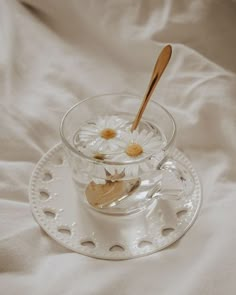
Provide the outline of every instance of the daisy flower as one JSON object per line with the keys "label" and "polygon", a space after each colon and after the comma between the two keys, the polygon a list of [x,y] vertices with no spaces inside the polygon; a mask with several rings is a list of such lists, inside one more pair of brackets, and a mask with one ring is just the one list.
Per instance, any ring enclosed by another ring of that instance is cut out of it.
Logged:
{"label": "daisy flower", "polygon": [[85,126],[80,129],[75,139],[75,144],[77,145],[81,142],[86,145],[86,147],[90,149],[104,154],[106,153],[110,153],[115,151],[119,148],[119,144],[120,140],[119,140],[121,132],[127,125],[128,121],[125,120],[113,115],[114,116],[109,116],[99,117],[96,121],[87,123]]}
{"label": "daisy flower", "polygon": [[[163,153],[161,149],[162,145],[162,141],[155,136],[152,132],[148,132],[147,130],[142,130],[140,133],[136,130],[132,132],[122,132],[120,137],[120,141],[119,145],[124,150],[119,154],[115,155],[113,158],[114,161],[123,162],[139,160],[143,159],[149,155],[155,154],[155,163],[158,158],[162,159]],[[151,160],[147,160],[137,163],[130,163],[125,166],[124,171],[126,176],[137,176],[140,171],[147,172],[153,169],[153,164]]]}

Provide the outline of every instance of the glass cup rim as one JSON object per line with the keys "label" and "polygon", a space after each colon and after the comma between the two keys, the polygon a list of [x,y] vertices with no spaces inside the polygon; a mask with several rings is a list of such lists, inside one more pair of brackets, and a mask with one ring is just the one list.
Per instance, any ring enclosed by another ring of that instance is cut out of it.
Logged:
{"label": "glass cup rim", "polygon": [[[61,120],[61,122],[59,128],[60,135],[62,142],[66,147],[77,155],[93,163],[111,165],[119,165],[121,166],[129,164],[135,164],[140,163],[144,161],[151,156],[151,154],[144,157],[140,159],[132,160],[124,162],[110,161],[103,160],[89,157],[73,147],[67,140],[65,136],[64,135],[63,127],[66,119],[71,112],[81,104],[85,103],[87,100],[91,100],[97,98],[107,96],[113,96],[117,95],[127,97],[127,96],[137,98],[141,100],[143,98],[135,94],[130,93],[126,93],[120,92],[122,93],[109,93],[101,94],[93,96],[89,96],[75,104],[66,111]],[[167,115],[171,121],[173,129],[172,134],[170,138],[167,142],[162,148],[162,150],[167,150],[174,142],[176,135],[176,123],[173,117],[166,108],[161,105],[157,102],[153,100],[149,103],[153,103],[163,110]]]}

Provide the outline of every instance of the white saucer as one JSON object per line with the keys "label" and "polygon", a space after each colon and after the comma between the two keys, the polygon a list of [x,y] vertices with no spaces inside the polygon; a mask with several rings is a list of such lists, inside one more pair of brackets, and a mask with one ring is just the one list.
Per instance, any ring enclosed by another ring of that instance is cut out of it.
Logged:
{"label": "white saucer", "polygon": [[156,200],[148,210],[126,216],[111,216],[100,213],[88,208],[80,202],[75,190],[63,149],[60,143],[46,153],[37,164],[31,178],[29,190],[29,198],[33,214],[39,224],[47,233],[52,238],[65,247],[81,254],[102,259],[118,260],[125,259],[129,259],[150,254],[160,250],[172,244],[186,233],[195,220],[199,211],[202,197],[201,192],[201,186],[197,175],[190,162],[185,155],[176,149],[173,153],[173,159],[188,168],[191,172],[194,180],[195,186],[193,193],[178,200],[172,200],[162,199]]}

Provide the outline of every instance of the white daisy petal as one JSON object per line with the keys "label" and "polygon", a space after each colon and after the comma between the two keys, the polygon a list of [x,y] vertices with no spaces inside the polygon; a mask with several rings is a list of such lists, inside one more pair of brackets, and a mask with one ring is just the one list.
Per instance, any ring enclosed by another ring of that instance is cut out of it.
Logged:
{"label": "white daisy petal", "polygon": [[128,143],[131,141],[132,141],[132,137],[131,137],[130,133],[122,131],[121,130],[120,138],[123,142]]}
{"label": "white daisy petal", "polygon": [[153,136],[153,132],[151,132],[147,134],[144,140],[144,144],[148,144],[151,139]]}
{"label": "white daisy petal", "polygon": [[87,137],[87,136],[91,136],[92,134],[92,136],[97,135],[97,132],[92,132],[94,131],[89,132],[91,131],[86,131],[82,130],[79,135],[78,137],[81,138],[84,136]]}
{"label": "white daisy petal", "polygon": [[119,145],[121,141],[119,138],[115,137],[115,138],[111,140],[112,143],[118,146],[119,146]]}
{"label": "white daisy petal", "polygon": [[111,142],[110,141],[109,146],[112,151],[114,151],[118,149],[118,145],[116,144],[117,143]]}
{"label": "white daisy petal", "polygon": [[114,162],[124,162],[125,160],[125,154],[122,153],[122,154],[115,155],[112,159]]}
{"label": "white daisy petal", "polygon": [[96,133],[98,130],[96,126],[97,125],[92,125],[88,126],[85,126],[81,128],[81,133],[83,130],[84,134],[86,132],[91,132]]}
{"label": "white daisy petal", "polygon": [[96,133],[89,133],[85,132],[87,133],[81,133],[78,138],[78,140],[85,138],[88,138],[93,137],[97,135]]}
{"label": "white daisy petal", "polygon": [[103,139],[99,138],[96,138],[96,140],[88,144],[89,147],[95,150],[97,149],[98,150],[103,143]]}
{"label": "white daisy petal", "polygon": [[135,142],[136,142],[136,140],[138,136],[139,135],[137,130],[134,130],[132,133],[132,141]]}
{"label": "white daisy petal", "polygon": [[136,142],[141,144],[144,143],[144,140],[146,136],[146,130],[144,129],[137,135],[136,140]]}
{"label": "white daisy petal", "polygon": [[121,174],[124,170],[124,166],[118,166],[116,167],[117,173]]}
{"label": "white daisy petal", "polygon": [[148,172],[150,169],[150,168],[147,163],[148,162],[142,162],[141,164],[140,162],[140,167],[144,172]]}
{"label": "white daisy petal", "polygon": [[108,148],[108,144],[106,140],[101,140],[101,143],[97,148],[99,152],[106,153],[106,152]]}
{"label": "white daisy petal", "polygon": [[106,165],[105,168],[111,175],[114,175],[115,174],[115,170],[114,166],[110,165]]}

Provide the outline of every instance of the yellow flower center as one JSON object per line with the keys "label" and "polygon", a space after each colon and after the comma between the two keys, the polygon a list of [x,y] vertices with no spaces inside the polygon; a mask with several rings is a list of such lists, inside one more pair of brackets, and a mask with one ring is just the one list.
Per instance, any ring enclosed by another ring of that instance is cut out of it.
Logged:
{"label": "yellow flower center", "polygon": [[136,143],[131,143],[133,144],[129,144],[126,149],[125,151],[128,156],[132,157],[136,157],[143,153],[143,149],[141,145],[140,147],[140,145]]}
{"label": "yellow flower center", "polygon": [[109,140],[110,139],[114,138],[116,136],[116,132],[115,130],[110,128],[105,128],[107,129],[103,129],[100,134],[102,138]]}

